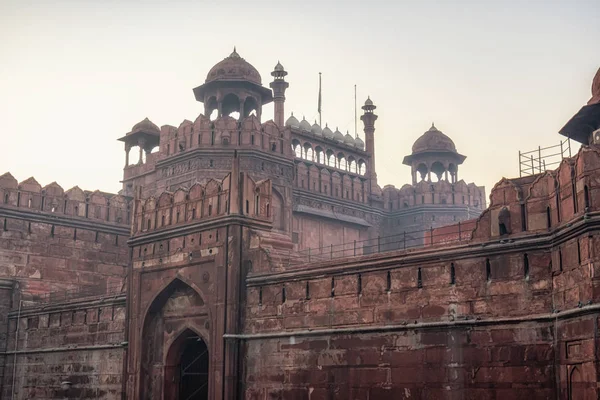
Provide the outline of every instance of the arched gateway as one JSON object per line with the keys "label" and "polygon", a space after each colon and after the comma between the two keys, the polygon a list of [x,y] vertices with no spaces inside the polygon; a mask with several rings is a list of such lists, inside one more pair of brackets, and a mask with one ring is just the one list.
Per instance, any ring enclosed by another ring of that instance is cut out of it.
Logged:
{"label": "arched gateway", "polygon": [[209,378],[210,352],[205,333],[198,327],[203,327],[208,315],[208,311],[203,300],[196,290],[179,279],[174,279],[154,300],[148,309],[144,323],[142,338],[141,383],[140,398],[150,400],[209,400],[210,382]]}
{"label": "arched gateway", "polygon": [[186,329],[176,340],[170,347],[166,358],[164,379],[165,399],[190,400],[208,400],[209,372],[209,355],[208,348],[202,337],[190,329]]}

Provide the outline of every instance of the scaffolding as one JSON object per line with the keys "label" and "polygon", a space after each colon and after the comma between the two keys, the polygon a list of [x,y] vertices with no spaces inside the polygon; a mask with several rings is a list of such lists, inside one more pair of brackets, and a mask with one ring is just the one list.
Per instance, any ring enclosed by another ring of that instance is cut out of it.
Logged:
{"label": "scaffolding", "polygon": [[539,174],[549,169],[555,169],[564,158],[571,158],[571,146],[570,139],[566,138],[563,142],[562,139],[558,145],[543,148],[539,147],[535,150],[524,152],[519,151],[519,177]]}

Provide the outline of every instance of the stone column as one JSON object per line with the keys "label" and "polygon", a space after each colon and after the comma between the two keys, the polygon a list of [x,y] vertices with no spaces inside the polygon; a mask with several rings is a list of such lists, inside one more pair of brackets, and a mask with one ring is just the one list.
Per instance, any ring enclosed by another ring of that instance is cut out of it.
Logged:
{"label": "stone column", "polygon": [[126,143],[125,146],[126,157],[125,160],[125,167],[129,166],[129,159],[130,151],[132,146],[131,145]]}
{"label": "stone column", "polygon": [[138,164],[143,164],[143,153],[145,144],[145,140],[143,139],[139,139],[138,141],[139,153],[139,157]]}
{"label": "stone column", "polygon": [[285,77],[287,74],[282,65],[278,62],[271,74],[274,78],[274,81],[270,83],[270,87],[273,89],[274,99],[274,121],[280,128],[284,128],[284,114],[285,92],[288,87],[289,87],[289,83],[285,81]]}

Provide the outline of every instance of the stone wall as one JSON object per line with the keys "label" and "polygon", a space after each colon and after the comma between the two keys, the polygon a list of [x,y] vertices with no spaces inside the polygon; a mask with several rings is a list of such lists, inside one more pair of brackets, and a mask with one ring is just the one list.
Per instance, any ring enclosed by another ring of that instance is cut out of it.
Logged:
{"label": "stone wall", "polygon": [[[54,304],[50,306],[25,308],[11,312],[8,327],[9,336],[2,390],[2,398],[27,399],[33,398],[40,399],[72,398],[85,399],[121,399],[123,364],[125,349],[125,297],[121,295],[115,297],[90,299]],[[61,382],[71,382],[71,387],[66,393],[61,386]],[[14,397],[11,397],[14,383]]]}

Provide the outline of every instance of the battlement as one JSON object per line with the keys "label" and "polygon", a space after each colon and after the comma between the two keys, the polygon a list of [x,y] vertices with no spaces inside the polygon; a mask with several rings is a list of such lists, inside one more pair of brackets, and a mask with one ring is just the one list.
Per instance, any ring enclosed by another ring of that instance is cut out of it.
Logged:
{"label": "battlement", "polygon": [[0,176],[0,195],[1,200],[0,207],[16,208],[64,216],[89,219],[127,226],[130,220],[130,201],[128,197],[97,191],[85,191],[76,186],[66,191],[60,186],[55,181],[43,187],[32,177],[19,183],[9,172]]}
{"label": "battlement", "polygon": [[[233,199],[231,195],[232,175],[228,174],[221,180],[209,179],[206,184],[196,183],[189,188],[181,188],[174,192],[164,192],[157,197],[136,200],[136,212],[134,226],[135,234],[140,234],[194,221],[213,219],[235,213],[265,221],[272,221],[271,180],[263,180],[256,182],[246,174],[241,174],[243,181],[243,191],[240,196]],[[233,209],[231,202],[238,202]]]}
{"label": "battlement", "polygon": [[158,152],[153,152],[153,147],[144,148],[146,141],[137,142],[134,138],[128,139],[128,135],[121,139],[125,142],[127,153],[136,147],[145,150],[145,155],[140,151],[142,156],[137,163],[131,164],[127,161],[125,168],[125,179],[153,170],[155,164],[160,160],[191,150],[201,148],[229,148],[233,146],[241,146],[263,150],[288,157],[292,156],[291,146],[289,146],[290,136],[289,130],[282,130],[271,120],[261,123],[257,117],[252,115],[241,120],[237,120],[229,116],[223,116],[212,120],[201,113],[194,121],[184,120],[178,128],[171,125],[163,125],[159,130],[157,143],[160,147]]}
{"label": "battlement", "polygon": [[414,185],[406,184],[399,189],[392,185],[386,185],[383,189],[384,208],[389,211],[394,211],[406,209],[414,206],[440,204],[446,205],[465,205],[483,210],[486,206],[485,192],[485,188],[472,183],[467,183],[463,180],[453,183],[443,180],[435,182],[420,181]]}

